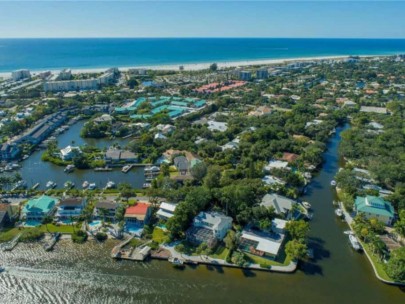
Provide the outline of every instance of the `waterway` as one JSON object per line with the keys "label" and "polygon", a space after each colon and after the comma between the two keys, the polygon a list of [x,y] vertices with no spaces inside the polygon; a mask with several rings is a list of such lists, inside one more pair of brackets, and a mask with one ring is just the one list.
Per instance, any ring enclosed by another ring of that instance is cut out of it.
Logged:
{"label": "waterway", "polygon": [[[53,181],[57,184],[57,188],[63,188],[64,183],[69,180],[74,182],[76,186],[81,189],[82,183],[87,180],[91,183],[96,183],[98,188],[104,187],[108,181],[113,181],[117,184],[122,182],[128,183],[137,188],[141,188],[145,180],[144,177],[143,168],[134,168],[126,174],[121,172],[121,168],[116,168],[112,171],[104,172],[97,172],[91,169],[87,170],[77,170],[68,174],[63,171],[64,167],[58,166],[48,162],[41,161],[41,157],[43,150],[36,151],[27,159],[21,163],[22,167],[20,173],[23,179],[27,182],[29,187],[37,183],[40,183],[39,189],[45,189],[47,181]],[[114,144],[118,144],[123,147],[129,142],[129,139],[89,139],[80,137],[80,131],[86,121],[82,120],[74,124],[65,132],[57,136],[58,144],[58,148],[64,148],[69,145],[79,146],[90,145],[100,148],[105,148]]]}
{"label": "waterway", "polygon": [[109,255],[113,241],[102,244],[90,242],[80,246],[67,241],[60,241],[53,252],[45,252],[40,244],[18,245],[13,252],[0,252],[0,263],[6,266],[6,271],[0,274],[0,303],[20,303],[288,303],[363,303],[367,304],[404,303],[405,294],[401,289],[383,284],[376,279],[371,266],[364,255],[354,252],[348,245],[347,236],[342,233],[347,229],[344,223],[335,218],[332,202],[334,198],[329,184],[338,168],[337,149],[341,128],[328,144],[323,170],[313,180],[304,199],[312,204],[314,211],[314,217],[311,223],[311,244],[315,249],[315,262],[301,266],[295,274],[283,274],[206,266],[187,267],[183,270],[176,270],[169,263],[162,261],[154,261],[142,263],[112,260]]}

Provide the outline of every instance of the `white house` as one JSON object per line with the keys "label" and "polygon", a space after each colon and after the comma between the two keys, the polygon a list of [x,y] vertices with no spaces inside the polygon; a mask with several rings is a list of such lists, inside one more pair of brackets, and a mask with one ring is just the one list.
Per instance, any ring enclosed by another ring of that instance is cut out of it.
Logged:
{"label": "white house", "polygon": [[67,161],[72,160],[72,158],[76,155],[81,153],[80,147],[77,147],[68,145],[68,146],[60,150],[60,155],[62,160]]}
{"label": "white house", "polygon": [[232,226],[232,218],[217,212],[200,212],[194,219],[191,227],[186,231],[187,238],[190,242],[199,244],[203,242],[207,243],[210,247],[214,245],[218,240],[222,240]]}
{"label": "white house", "polygon": [[271,160],[264,168],[265,171],[271,171],[273,169],[288,169],[288,162],[286,161],[275,160]]}
{"label": "white house", "polygon": [[173,216],[176,208],[177,206],[177,204],[172,203],[162,202],[158,211],[157,210],[157,215],[160,219],[167,220]]}
{"label": "white house", "polygon": [[56,218],[59,220],[67,219],[76,218],[81,215],[82,212],[87,203],[87,202],[86,198],[78,197],[71,197],[69,198],[65,198],[60,200],[59,206],[57,207]]}

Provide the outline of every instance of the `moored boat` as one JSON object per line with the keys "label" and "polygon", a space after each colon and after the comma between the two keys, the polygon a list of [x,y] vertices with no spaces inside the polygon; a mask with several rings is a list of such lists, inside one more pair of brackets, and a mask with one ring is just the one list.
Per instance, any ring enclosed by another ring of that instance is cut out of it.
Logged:
{"label": "moored boat", "polygon": [[175,257],[171,257],[167,260],[175,266],[182,266],[184,265],[184,261],[182,259]]}
{"label": "moored boat", "polygon": [[64,172],[68,173],[72,172],[75,168],[75,166],[71,164],[70,164],[66,166],[64,170]]}
{"label": "moored boat", "polygon": [[111,181],[108,181],[105,187],[105,189],[112,189],[116,187],[116,186],[115,182]]}
{"label": "moored boat", "polygon": [[52,181],[48,181],[46,185],[46,188],[51,189],[55,188],[57,184],[56,183]]}
{"label": "moored boat", "polygon": [[343,213],[342,209],[338,208],[336,210],[335,208],[335,213],[338,217],[342,218],[340,217],[343,217]]}
{"label": "moored boat", "polygon": [[75,186],[74,182],[70,181],[68,181],[64,183],[64,187],[67,189],[71,189],[75,187]]}
{"label": "moored boat", "polygon": [[302,206],[303,204],[304,208],[309,209],[311,208],[311,204],[305,201],[303,203],[302,201]]}
{"label": "moored boat", "polygon": [[88,181],[84,181],[82,185],[82,188],[85,189],[89,186],[89,182]]}
{"label": "moored boat", "polygon": [[355,235],[351,234],[349,234],[349,241],[353,249],[357,251],[361,251],[362,248],[358,240]]}
{"label": "moored boat", "polygon": [[88,189],[91,190],[97,189],[96,188],[96,184],[95,183],[91,183],[88,185]]}
{"label": "moored boat", "polygon": [[330,183],[331,186],[334,187],[337,185],[336,181],[334,180],[333,179]]}

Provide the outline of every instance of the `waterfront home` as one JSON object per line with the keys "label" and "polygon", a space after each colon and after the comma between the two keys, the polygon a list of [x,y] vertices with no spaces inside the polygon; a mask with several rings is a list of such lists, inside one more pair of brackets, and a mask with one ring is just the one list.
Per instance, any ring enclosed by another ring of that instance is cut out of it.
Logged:
{"label": "waterfront home", "polygon": [[283,214],[287,217],[290,213],[290,212],[293,208],[293,207],[297,202],[291,199],[281,195],[274,193],[270,193],[272,194],[267,194],[263,197],[261,202],[260,205],[268,208],[269,207],[273,207],[276,213],[279,214]]}
{"label": "waterfront home", "polygon": [[21,218],[28,222],[35,222],[35,224],[39,224],[46,216],[52,216],[54,213],[59,200],[56,198],[44,195],[43,195],[38,198],[30,199],[23,208],[21,215]]}
{"label": "waterfront home", "polygon": [[241,234],[239,248],[240,249],[251,254],[267,258],[272,260],[276,259],[279,254],[285,239],[285,235],[284,231],[276,233],[274,232],[267,232],[254,229],[244,229]]}
{"label": "waterfront home", "polygon": [[10,204],[0,203],[0,230],[6,226],[10,223],[12,214]]}
{"label": "waterfront home", "polygon": [[174,158],[173,162],[175,166],[180,173],[182,175],[188,174],[187,173],[189,169],[189,165],[186,157],[181,155]]}
{"label": "waterfront home", "polygon": [[126,224],[133,223],[142,225],[148,222],[152,213],[152,209],[150,204],[145,202],[137,202],[136,205],[127,208],[125,211],[124,217]]}
{"label": "waterfront home", "polygon": [[156,214],[158,218],[163,220],[167,220],[173,216],[176,208],[178,204],[163,202],[160,205],[159,209]]}
{"label": "waterfront home", "polygon": [[103,220],[112,222],[115,221],[116,217],[116,212],[118,208],[120,205],[117,203],[113,201],[106,200],[104,201],[100,201],[95,204],[95,206],[93,214],[94,219],[103,219]]}
{"label": "waterfront home", "polygon": [[285,169],[289,170],[288,166],[288,162],[287,161],[275,160],[271,160],[264,168],[264,170],[269,172],[270,171],[273,169]]}
{"label": "waterfront home", "polygon": [[210,247],[214,247],[218,241],[220,241],[224,238],[228,231],[232,226],[232,218],[218,212],[200,212],[194,219],[191,227],[187,230],[186,234],[187,240],[194,244],[200,244],[204,242]]}
{"label": "waterfront home", "polygon": [[102,115],[98,117],[93,120],[96,124],[106,123],[110,124],[112,123],[114,119],[111,115],[107,114],[102,114]]}
{"label": "waterfront home", "polygon": [[73,158],[81,153],[80,147],[76,146],[72,146],[68,145],[68,146],[60,150],[60,155],[61,159],[65,161],[69,161],[73,159]]}
{"label": "waterfront home", "polygon": [[362,197],[359,196],[355,198],[354,209],[357,214],[362,214],[368,219],[375,218],[382,222],[386,225],[391,225],[394,218],[395,212],[393,207],[391,203],[387,201],[380,197],[373,196]]}
{"label": "waterfront home", "polygon": [[55,217],[59,220],[68,220],[72,218],[76,218],[80,216],[83,210],[87,203],[87,202],[86,198],[78,197],[67,197],[69,198],[64,198],[60,200]]}
{"label": "waterfront home", "polygon": [[109,147],[104,156],[105,161],[108,163],[134,163],[138,162],[138,157],[135,153],[131,152],[131,151],[118,149],[113,147]]}

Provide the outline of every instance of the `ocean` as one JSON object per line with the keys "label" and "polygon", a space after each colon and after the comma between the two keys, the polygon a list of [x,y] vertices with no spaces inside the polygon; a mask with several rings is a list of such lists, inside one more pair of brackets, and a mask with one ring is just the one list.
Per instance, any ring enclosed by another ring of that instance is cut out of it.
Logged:
{"label": "ocean", "polygon": [[34,70],[59,69],[64,68],[83,69],[138,66],[149,66],[200,63],[225,62],[236,61],[297,58],[348,55],[392,55],[405,53],[405,39],[281,39],[259,38],[110,38],[72,39],[0,39],[0,72],[9,72],[13,70],[24,68]]}

